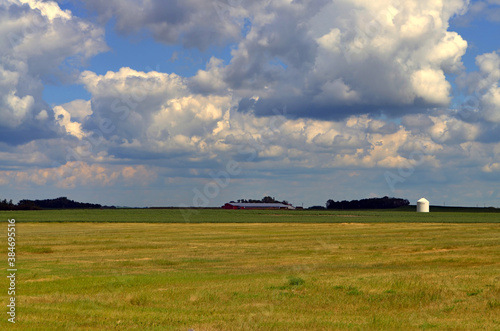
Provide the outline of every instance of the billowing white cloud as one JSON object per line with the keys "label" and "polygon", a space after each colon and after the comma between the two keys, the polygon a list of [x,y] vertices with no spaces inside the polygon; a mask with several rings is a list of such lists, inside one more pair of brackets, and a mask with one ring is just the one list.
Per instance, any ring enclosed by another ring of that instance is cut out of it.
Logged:
{"label": "billowing white cloud", "polygon": [[441,71],[437,71],[430,69],[422,69],[413,73],[411,77],[411,84],[416,96],[421,98],[429,103],[445,105],[451,100],[450,96],[451,88],[450,84],[446,81],[444,73]]}
{"label": "billowing white cloud", "polygon": [[62,127],[64,128],[67,133],[81,139],[86,135],[82,132],[81,124],[77,122],[71,121],[71,114],[62,106],[57,106],[53,109],[56,122]]}
{"label": "billowing white cloud", "polygon": [[481,132],[481,126],[477,123],[468,123],[447,115],[442,115],[438,117],[430,117],[433,123],[433,125],[429,127],[429,133],[433,140],[438,142],[455,144],[470,141],[475,141]]}
{"label": "billowing white cloud", "polygon": [[212,57],[207,65],[207,68],[204,70],[198,70],[197,74],[190,80],[190,84],[193,90],[198,92],[205,93],[227,94],[228,90],[228,86],[224,80],[223,73],[224,69],[222,60]]}
{"label": "billowing white cloud", "polygon": [[[67,10],[61,10],[59,6],[56,2],[52,1],[46,1],[44,2],[36,0],[19,0],[19,2],[23,4],[27,4],[33,9],[40,10],[43,16],[47,17],[51,22],[55,19],[70,20],[72,16],[71,12]],[[11,1],[15,3],[17,1]]]}
{"label": "billowing white cloud", "polygon": [[104,39],[104,30],[86,21],[72,15],[70,11],[60,9],[56,2],[50,1],[26,0],[0,1],[0,129],[9,130],[9,139],[0,136],[1,141],[8,141],[15,144],[39,138],[57,135],[57,130],[53,125],[52,111],[42,98],[43,84],[48,82],[71,81],[74,69],[65,65],[70,59],[72,63],[82,63],[94,55],[107,49]]}
{"label": "billowing white cloud", "polygon": [[476,86],[475,91],[480,99],[483,113],[485,118],[489,121],[496,123],[500,123],[500,88],[498,84],[500,80],[500,56],[495,52],[481,55],[477,57],[476,62],[479,68],[479,72],[480,78]]}
{"label": "billowing white cloud", "polygon": [[71,117],[80,121],[81,121],[92,114],[91,103],[90,101],[79,99],[77,99],[62,105],[59,106],[63,108],[71,115]]}
{"label": "billowing white cloud", "polygon": [[426,1],[367,0],[349,1],[312,0],[299,2],[269,1],[187,1],[170,3],[166,7],[162,1],[100,1],[86,0],[87,5],[104,17],[116,17],[116,29],[125,33],[136,33],[144,29],[150,31],[156,39],[168,44],[181,42],[186,46],[204,49],[211,44],[236,42],[229,64],[223,65],[221,60],[212,59],[205,70],[200,70],[191,81],[192,87],[203,93],[221,93],[230,89],[239,98],[260,97],[253,107],[258,115],[271,115],[273,109],[287,106],[290,115],[321,118],[341,118],[356,114],[385,111],[389,113],[406,112],[431,106],[447,106],[451,98],[451,86],[445,75],[449,73],[458,73],[463,67],[461,60],[468,43],[456,32],[448,31],[450,18],[466,13],[468,0]]}
{"label": "billowing white cloud", "polygon": [[[189,96],[185,83],[185,79],[174,74],[167,74],[153,71],[148,73],[141,72],[128,68],[123,68],[118,72],[108,72],[104,75],[98,75],[89,71],[84,71],[79,79],[85,87],[93,96],[91,103],[92,115],[83,123],[86,130],[98,133],[124,143],[129,143],[136,139],[143,141],[146,137],[146,133],[153,120],[153,116],[161,110],[169,100]],[[182,130],[181,125],[178,130]]]}
{"label": "billowing white cloud", "polygon": [[0,171],[0,182],[4,182],[4,185],[10,184],[17,185],[33,184],[38,185],[48,185],[66,189],[78,187],[107,187],[115,185],[145,186],[150,184],[157,176],[155,171],[142,165],[133,167],[129,166],[104,166],[97,164],[89,164],[85,162],[72,161],[58,167],[37,169],[33,169],[25,171]]}
{"label": "billowing white cloud", "polygon": [[[463,67],[461,60],[468,43],[456,33],[448,30],[448,21],[452,16],[463,13],[467,5],[467,1],[411,1],[401,2],[387,1],[328,2],[314,1],[298,3],[269,2],[264,10],[274,14],[266,15],[256,12],[249,32],[233,52],[231,62],[223,71],[228,86],[244,97],[259,96],[259,100],[254,106],[257,114],[272,115],[272,109],[287,106],[290,114],[307,117],[340,118],[355,114],[384,111],[393,113],[397,110],[404,113],[416,108],[447,106],[451,99],[451,86],[444,74],[459,72]],[[221,70],[217,68],[218,76]]]}
{"label": "billowing white cloud", "polygon": [[[224,95],[193,92],[200,90],[189,80],[176,75],[156,72],[141,72],[123,67],[119,72],[109,72],[104,75],[98,75],[89,71],[82,73],[81,81],[92,94],[91,107],[86,113],[91,116],[80,117],[84,135],[100,135],[103,140],[98,147],[108,152],[113,162],[133,159],[138,164],[154,159],[168,168],[176,167],[183,162],[185,167],[176,176],[202,176],[232,159],[252,170],[287,167],[307,169],[335,169],[339,168],[366,169],[374,168],[397,169],[402,166],[415,164],[414,155],[419,154],[418,164],[438,169],[446,166],[448,157],[464,157],[464,150],[459,144],[477,140],[482,129],[481,123],[468,123],[454,116],[453,112],[404,116],[400,124],[381,119],[374,119],[367,115],[354,115],[342,120],[335,121],[314,119],[287,119],[286,107],[273,116],[258,117],[252,112],[237,112],[238,97],[228,92]],[[482,167],[488,162],[484,155],[473,163]],[[98,123],[106,123],[106,131]]]}
{"label": "billowing white cloud", "polygon": [[2,111],[0,115],[0,119],[4,126],[15,128],[16,127],[23,123],[33,107],[34,101],[33,97],[29,95],[25,96],[21,98],[16,95],[15,91],[9,91],[8,94],[3,96],[1,105]]}
{"label": "billowing white cloud", "polygon": [[[146,73],[124,68],[119,72],[100,75],[84,71],[81,80],[92,94],[92,114],[80,121],[87,136],[100,130],[96,123],[108,121],[109,132],[101,129],[100,135],[105,138],[107,149],[118,159],[133,156],[146,159],[154,158],[169,163],[180,157],[189,161],[193,167],[211,160],[242,159],[245,163],[280,162],[307,168],[364,167],[396,167],[406,159],[400,155],[400,149],[416,139],[420,141],[425,140],[429,148],[454,137],[443,138],[442,134],[433,139],[429,132],[427,137],[418,132],[414,135],[404,127],[363,116],[352,116],[342,122],[307,119],[288,120],[286,112],[269,117],[256,117],[252,112],[242,113],[235,109],[238,99],[230,95],[209,95],[190,92],[189,81],[175,75],[156,72]],[[428,161],[435,166],[440,163],[429,157]],[[455,131],[461,133],[460,121]],[[466,138],[475,139],[472,131]]]}
{"label": "billowing white cloud", "polygon": [[480,55],[476,57],[476,64],[479,70],[475,72],[463,74],[459,79],[459,83],[462,88],[466,89],[469,95],[465,101],[463,107],[463,115],[469,116],[473,114],[477,115],[489,122],[497,124],[500,123],[500,89],[499,85],[500,79],[500,57],[497,52],[492,52]]}

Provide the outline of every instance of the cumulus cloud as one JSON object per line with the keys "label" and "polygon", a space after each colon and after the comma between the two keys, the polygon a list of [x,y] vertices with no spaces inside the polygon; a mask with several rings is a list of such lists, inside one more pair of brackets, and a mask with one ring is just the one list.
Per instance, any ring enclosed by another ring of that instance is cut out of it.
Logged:
{"label": "cumulus cloud", "polygon": [[490,173],[493,172],[500,172],[500,163],[495,162],[486,165],[482,168],[484,172]]}
{"label": "cumulus cloud", "polygon": [[82,132],[81,124],[77,122],[71,121],[71,114],[62,106],[57,106],[53,108],[56,122],[62,127],[64,128],[67,133],[81,139],[86,135]]}
{"label": "cumulus cloud", "polygon": [[480,0],[471,2],[467,12],[464,16],[459,17],[455,18],[455,23],[462,26],[469,26],[473,21],[478,20],[482,21],[487,20],[491,22],[500,22],[500,2],[497,0]]}
{"label": "cumulus cloud", "polygon": [[269,116],[274,108],[286,106],[290,115],[309,117],[340,118],[356,114],[382,111],[392,115],[426,107],[447,106],[451,98],[451,86],[444,74],[457,73],[463,68],[461,58],[467,47],[467,42],[456,33],[448,30],[448,21],[452,16],[463,13],[467,5],[465,1],[428,2],[412,1],[403,2],[389,1],[325,2],[319,1],[295,3],[270,2],[266,8],[273,15],[255,15],[250,31],[232,53],[232,60],[224,70],[224,76],[228,86],[247,98],[257,95],[259,98],[254,107],[256,114]]}
{"label": "cumulus cloud", "polygon": [[212,57],[204,70],[200,69],[194,77],[190,81],[191,88],[194,92],[198,92],[208,94],[227,94],[229,88],[224,80],[223,73],[224,69],[222,60]]}
{"label": "cumulus cloud", "polygon": [[97,164],[90,164],[80,161],[72,161],[58,167],[35,169],[19,171],[0,171],[0,181],[4,182],[4,185],[10,184],[19,185],[34,184],[42,186],[48,185],[66,189],[71,189],[77,187],[106,187],[118,184],[123,185],[144,186],[149,184],[156,179],[156,172],[153,170],[144,166],[138,166],[134,167],[128,166],[104,166]]}
{"label": "cumulus cloud", "polygon": [[141,32],[146,28],[157,41],[169,44],[175,44],[180,43],[189,48],[194,47],[203,50],[214,44],[223,45],[228,42],[237,40],[240,35],[242,8],[238,6],[240,1],[203,1],[197,0],[185,1],[179,0],[169,1],[167,6],[164,1],[132,0],[123,1],[119,0],[102,1],[96,0],[85,0],[86,5],[92,10],[98,13],[100,18],[107,19],[116,18],[116,24],[115,28],[118,32],[128,35]]}
{"label": "cumulus cloud", "polygon": [[156,40],[169,44],[182,42],[185,46],[203,48],[217,43],[234,42],[230,63],[223,65],[220,59],[212,59],[205,70],[201,70],[191,79],[192,88],[201,93],[223,93],[230,90],[239,98],[258,98],[252,108],[257,115],[273,115],[273,109],[287,107],[289,116],[323,118],[342,118],[357,114],[382,111],[391,114],[416,111],[426,107],[447,106],[451,98],[451,86],[445,75],[463,70],[462,59],[468,44],[457,32],[448,31],[450,18],[465,13],[468,4],[467,0],[431,1],[397,1],[393,0],[373,1],[336,1],[316,0],[287,2],[279,1],[190,1],[174,2],[165,7],[162,1],[100,1],[86,0],[87,5],[103,17],[116,17],[116,29],[127,34],[136,33],[144,29],[152,33]]}
{"label": "cumulus cloud", "polygon": [[71,117],[80,121],[84,120],[84,119],[92,114],[91,106],[91,102],[86,100],[78,99],[72,101],[62,105],[59,106],[63,108],[71,115]]}
{"label": "cumulus cloud", "polygon": [[[188,161],[194,168],[211,160],[222,162],[233,157],[246,163],[273,162],[283,162],[307,168],[320,167],[332,168],[349,166],[360,167],[395,167],[406,159],[398,154],[400,149],[414,139],[426,139],[429,146],[441,143],[440,139],[422,138],[421,131],[414,135],[404,127],[365,116],[357,117],[353,116],[341,121],[329,121],[309,119],[286,120],[286,113],[260,118],[255,116],[253,112],[238,112],[236,108],[238,99],[230,95],[207,95],[190,91],[190,82],[175,75],[156,72],[146,73],[124,68],[117,72],[108,72],[104,76],[85,71],[80,78],[92,95],[90,115],[81,122],[86,134],[100,130],[96,123],[110,121],[111,132],[102,132],[107,150],[120,160],[129,157],[162,160],[167,163],[178,157]],[[459,126],[456,131],[461,132]]]}
{"label": "cumulus cloud", "polygon": [[0,2],[0,109],[0,128],[4,131],[0,135],[0,140],[15,144],[23,143],[35,139],[53,137],[58,133],[53,121],[53,111],[42,99],[43,83],[71,80],[73,74],[69,68],[63,65],[69,60],[75,63],[82,63],[92,56],[107,49],[104,40],[104,30],[73,15],[69,10],[61,10],[55,1],[11,0]]}
{"label": "cumulus cloud", "polygon": [[34,100],[32,96],[28,95],[21,98],[17,96],[15,91],[9,91],[8,94],[3,96],[3,105],[2,109],[3,109],[0,119],[1,119],[3,124],[8,127],[14,128],[20,125],[26,118],[28,114],[31,110],[33,108]]}
{"label": "cumulus cloud", "polygon": [[116,72],[108,72],[104,75],[98,75],[87,70],[81,74],[80,81],[92,95],[91,108],[92,113],[84,123],[84,127],[86,131],[100,132],[103,136],[112,137],[124,142],[129,143],[135,139],[144,140],[147,129],[152,122],[154,114],[161,110],[165,103],[171,99],[188,96],[183,78],[174,74],[169,74],[152,71],[148,73],[136,71],[129,68],[123,68]]}
{"label": "cumulus cloud", "polygon": [[[80,122],[86,135],[97,132],[105,139],[104,148],[115,161],[133,159],[137,162],[147,162],[154,160],[168,167],[184,162],[186,173],[190,167],[199,175],[202,168],[209,170],[233,159],[252,168],[257,164],[273,167],[289,166],[310,169],[324,168],[328,169],[348,167],[355,168],[395,168],[412,162],[411,155],[416,151],[423,153],[422,163],[437,168],[448,162],[441,157],[443,149],[478,140],[484,128],[481,123],[468,123],[454,116],[453,112],[437,111],[433,114],[416,114],[403,116],[399,124],[386,120],[373,118],[367,115],[354,115],[338,121],[301,118],[289,120],[285,109],[271,116],[257,117],[253,111],[241,112],[236,109],[241,103],[237,95],[196,93],[191,80],[172,74],[153,72],[146,73],[123,67],[119,72],[109,72],[102,76],[88,71],[82,74],[81,81],[92,94],[91,107]],[[107,123],[108,132],[98,123]]]}
{"label": "cumulus cloud", "polygon": [[[496,123],[500,123],[500,88],[498,85],[500,78],[500,57],[496,52],[492,52],[478,56],[476,62],[479,68],[479,79],[475,87],[475,91],[480,99],[483,113],[485,118],[489,121]],[[481,95],[482,91],[485,93]]]}
{"label": "cumulus cloud", "polygon": [[500,124],[500,89],[499,85],[500,77],[500,57],[497,52],[493,52],[480,55],[476,57],[476,64],[479,70],[475,72],[466,73],[461,76],[458,81],[459,85],[469,94],[462,106],[461,113],[464,118],[474,120],[483,119],[491,123]]}

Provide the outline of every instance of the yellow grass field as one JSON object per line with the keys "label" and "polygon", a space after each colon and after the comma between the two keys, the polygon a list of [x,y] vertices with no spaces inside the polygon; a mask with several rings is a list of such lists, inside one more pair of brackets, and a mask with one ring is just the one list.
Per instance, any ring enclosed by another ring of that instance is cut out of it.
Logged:
{"label": "yellow grass field", "polygon": [[[237,224],[96,223],[69,222],[16,224],[17,273],[16,282],[16,325],[7,322],[8,278],[2,277],[0,297],[5,307],[0,329],[49,330],[100,330],[104,329],[185,330],[500,330],[500,223],[457,224],[429,223],[351,223],[346,217],[346,222],[332,224],[302,223]],[[7,239],[2,248],[7,270]],[[7,223],[1,223],[2,237],[6,238]]]}

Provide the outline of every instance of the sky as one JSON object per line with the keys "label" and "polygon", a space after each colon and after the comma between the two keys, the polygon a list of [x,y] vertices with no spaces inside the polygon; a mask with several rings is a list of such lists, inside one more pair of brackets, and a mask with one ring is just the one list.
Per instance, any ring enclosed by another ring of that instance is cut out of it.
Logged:
{"label": "sky", "polygon": [[80,1],[0,0],[0,197],[13,200],[54,198],[64,196],[74,200],[120,206],[220,206],[233,199],[258,199],[268,195],[301,206],[324,205],[328,199],[346,200],[388,196],[406,198],[413,204],[423,196],[433,205],[500,207],[500,0],[421,0],[84,0]]}

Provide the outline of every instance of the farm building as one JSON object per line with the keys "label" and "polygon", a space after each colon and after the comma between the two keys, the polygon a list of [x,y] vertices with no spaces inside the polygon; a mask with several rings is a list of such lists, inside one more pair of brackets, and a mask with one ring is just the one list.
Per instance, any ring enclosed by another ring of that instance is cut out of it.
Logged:
{"label": "farm building", "polygon": [[224,209],[275,209],[292,210],[296,208],[293,206],[281,203],[240,203],[230,202],[221,207]]}
{"label": "farm building", "polygon": [[422,198],[417,201],[417,212],[429,212],[429,202],[427,199],[423,198]]}

